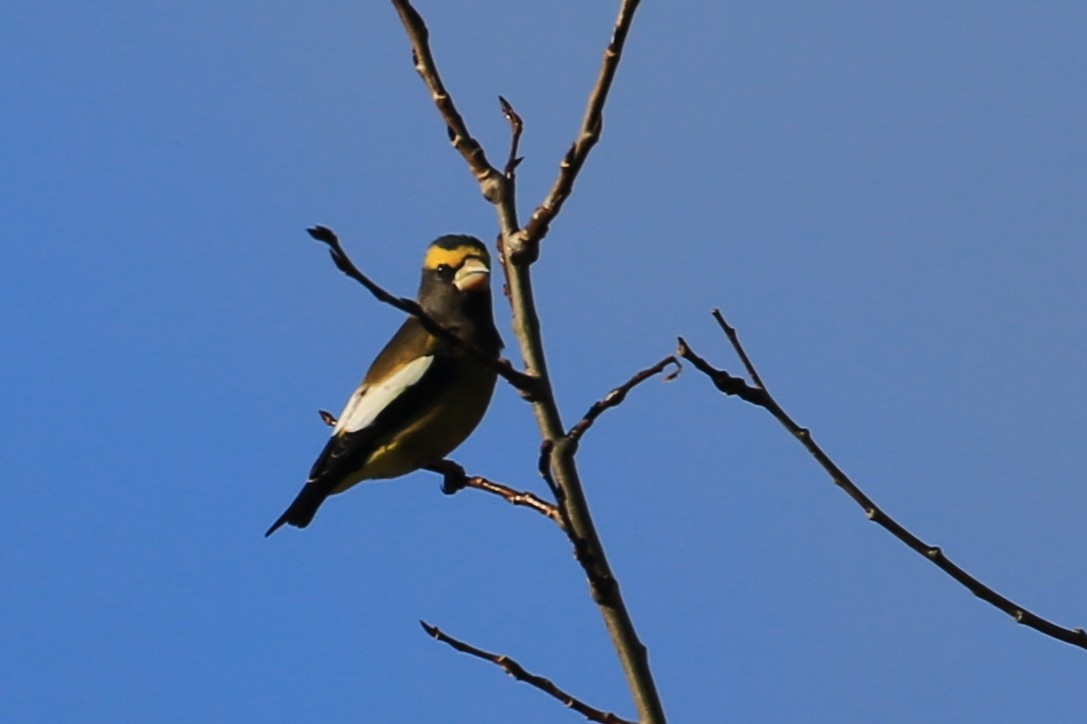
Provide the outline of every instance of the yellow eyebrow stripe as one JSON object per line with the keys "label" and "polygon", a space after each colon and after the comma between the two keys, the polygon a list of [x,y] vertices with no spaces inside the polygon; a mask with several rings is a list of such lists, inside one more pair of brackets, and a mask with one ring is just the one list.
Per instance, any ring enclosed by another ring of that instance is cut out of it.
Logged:
{"label": "yellow eyebrow stripe", "polygon": [[440,265],[445,264],[455,268],[459,267],[468,256],[481,256],[479,247],[464,245],[451,250],[438,247],[432,247],[427,253],[424,262],[424,267],[428,269],[435,269]]}

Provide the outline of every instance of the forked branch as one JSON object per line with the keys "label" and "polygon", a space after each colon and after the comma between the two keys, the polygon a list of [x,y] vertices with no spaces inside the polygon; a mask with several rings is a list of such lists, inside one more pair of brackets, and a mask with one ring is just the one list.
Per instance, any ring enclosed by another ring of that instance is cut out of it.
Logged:
{"label": "forked branch", "polygon": [[798,425],[779,405],[765,386],[739,339],[735,329],[729,325],[719,310],[714,310],[713,315],[743,364],[754,385],[749,385],[744,381],[710,365],[692,350],[684,340],[680,337],[678,354],[704,373],[723,394],[736,396],[767,411],[800,442],[826,472],[834,483],[862,508],[869,520],[878,524],[902,542],[946,573],[976,596],[1011,616],[1015,621],[1061,641],[1087,649],[1087,633],[1081,628],[1073,629],[1065,628],[1039,616],[996,592],[947,558],[939,547],[927,544],[891,517],[872,501],[841,469],[815,441],[809,430]]}

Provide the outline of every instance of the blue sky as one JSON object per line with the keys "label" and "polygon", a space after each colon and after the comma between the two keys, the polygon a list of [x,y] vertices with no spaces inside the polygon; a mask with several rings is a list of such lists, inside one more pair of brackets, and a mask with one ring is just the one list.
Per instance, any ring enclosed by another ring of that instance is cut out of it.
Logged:
{"label": "blue sky", "polygon": [[[261,535],[294,495],[327,433],[314,410],[339,407],[400,318],[337,272],[304,228],[318,222],[336,229],[359,265],[389,289],[412,295],[425,244],[448,231],[493,238],[497,226],[417,80],[395,12],[383,2],[10,2],[0,12],[3,347],[0,363],[5,501],[0,517],[0,709],[13,721],[578,721],[540,693],[424,637],[418,618],[518,661],[595,705],[633,716],[621,673],[566,541],[541,518],[471,491],[445,498],[431,474],[359,487],[327,504],[311,528]],[[715,364],[740,371],[707,312],[724,308],[778,399],[887,512],[1002,593],[1065,626],[1087,626],[1087,461],[1083,455],[1087,193],[1087,9],[1081,2],[707,3],[646,1],[635,22],[598,145],[545,245],[535,276],[551,366],[567,425],[609,389],[672,351],[680,333]],[[589,431],[579,457],[589,499],[673,722],[1078,721],[1087,705],[1087,653],[1018,626],[873,526],[765,413],[721,397],[691,368],[672,383],[649,382]],[[496,1],[421,4],[444,77],[471,129],[497,160],[508,137],[495,97],[509,97],[526,121],[519,181],[522,216],[542,197],[576,128],[614,16],[614,3],[556,2],[543,7]],[[536,429],[528,407],[503,387],[482,427],[454,456],[472,471],[536,492]],[[499,323],[516,360],[505,307]]]}

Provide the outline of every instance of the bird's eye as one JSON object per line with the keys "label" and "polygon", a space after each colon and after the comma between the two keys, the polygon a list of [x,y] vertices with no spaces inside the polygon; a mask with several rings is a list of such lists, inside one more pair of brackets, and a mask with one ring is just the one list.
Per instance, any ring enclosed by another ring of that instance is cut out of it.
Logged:
{"label": "bird's eye", "polygon": [[453,270],[451,266],[443,263],[438,265],[436,269],[437,273],[439,277],[447,279],[452,278],[453,274]]}

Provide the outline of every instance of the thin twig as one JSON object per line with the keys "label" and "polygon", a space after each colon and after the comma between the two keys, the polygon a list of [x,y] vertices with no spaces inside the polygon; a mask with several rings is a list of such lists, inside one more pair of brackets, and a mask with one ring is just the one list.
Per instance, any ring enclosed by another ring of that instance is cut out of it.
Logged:
{"label": "thin twig", "polygon": [[561,509],[565,509],[562,500],[564,496],[564,492],[555,480],[551,468],[551,457],[554,446],[554,441],[547,439],[541,442],[538,460],[538,471],[541,477],[543,478],[558,501]]}
{"label": "thin twig", "polygon": [[584,716],[587,720],[604,724],[636,724],[612,713],[603,711],[587,704],[564,691],[548,679],[528,672],[519,663],[505,655],[491,653],[461,641],[445,633],[435,626],[420,620],[421,626],[428,635],[460,652],[488,661],[498,666],[515,679],[528,684],[556,699],[565,706]]}
{"label": "thin twig", "polygon": [[511,126],[511,144],[506,164],[502,174],[511,181],[515,179],[515,173],[517,166],[524,160],[517,155],[523,128],[523,122],[520,116],[506,99],[500,95],[499,100],[501,111]]}
{"label": "thin twig", "polygon": [[328,227],[317,225],[306,230],[311,237],[327,245],[333,262],[343,273],[364,286],[377,299],[417,318],[424,328],[429,332],[452,344],[461,346],[481,362],[494,370],[524,395],[531,396],[538,386],[538,381],[532,376],[516,370],[508,360],[493,358],[474,345],[462,339],[429,316],[416,301],[401,297],[396,297],[375,283],[359,270],[344,250],[337,235]]}
{"label": "thin twig", "polygon": [[593,404],[579,422],[571,428],[566,437],[577,443],[600,415],[607,410],[618,406],[625,400],[628,393],[636,386],[649,378],[661,373],[670,365],[674,365],[676,369],[664,376],[665,381],[670,381],[680,374],[682,367],[674,355],[670,355],[654,365],[638,372],[623,384],[612,390],[603,398]]}
{"label": "thin twig", "polygon": [[511,127],[510,148],[503,174],[507,182],[504,187],[502,196],[495,205],[499,210],[499,217],[504,227],[498,234],[496,244],[499,259],[502,265],[506,278],[503,284],[502,291],[507,300],[512,300],[506,264],[507,259],[504,228],[515,229],[517,223],[515,203],[516,189],[516,169],[523,159],[517,155],[524,125],[521,117],[507,100],[500,94],[499,99],[501,111]]}
{"label": "thin twig", "polygon": [[531,509],[552,520],[561,529],[565,529],[558,507],[527,491],[519,491],[507,486],[479,476],[468,476],[462,466],[451,460],[444,460],[426,467],[426,468],[443,476],[442,492],[450,496],[467,487],[499,496],[511,504]]}
{"label": "thin twig", "polygon": [[552,454],[555,448],[554,442],[548,439],[541,444],[538,462],[538,471],[549,487],[558,502],[557,506],[562,528],[573,546],[575,559],[581,566],[589,581],[594,600],[599,603],[598,591],[610,590],[614,587],[607,583],[612,580],[605,561],[602,571],[596,564],[597,559],[594,555],[588,542],[577,534],[571,521],[569,507],[566,503],[566,491],[555,479],[552,470]]}
{"label": "thin twig", "polygon": [[[575,180],[590,152],[599,139],[603,128],[603,110],[622,55],[623,47],[640,0],[624,0],[619,11],[611,40],[606,48],[596,83],[590,94],[578,136],[562,160],[557,178],[547,196],[533,213],[525,228],[524,247],[536,247],[547,233],[550,224],[558,214],[572,190]],[[535,253],[527,248],[523,251],[531,256]],[[513,249],[514,254],[522,253],[521,249]]]}
{"label": "thin twig", "polygon": [[[364,275],[351,260],[343,248],[338,236],[332,229],[322,225],[316,225],[307,229],[307,233],[314,239],[328,246],[330,255],[334,263],[339,270],[362,285],[378,300],[419,318],[422,321],[429,318],[416,301],[406,298],[398,297],[388,292]],[[431,320],[431,324],[435,327],[434,333],[440,333],[441,327]]]}
{"label": "thin twig", "polygon": [[733,347],[756,387],[765,390],[765,386],[757,370],[752,363],[743,347],[740,343],[735,328],[728,324],[720,310],[716,307],[711,313]]}
{"label": "thin twig", "polygon": [[996,592],[947,558],[939,547],[927,544],[892,518],[871,500],[841,469],[814,440],[809,430],[798,425],[777,403],[762,383],[739,339],[734,328],[727,324],[719,310],[714,310],[713,316],[725,332],[734,349],[758,387],[753,390],[759,394],[751,394],[745,384],[742,392],[725,389],[736,379],[723,371],[711,367],[681,340],[679,354],[708,376],[722,393],[736,395],[748,402],[766,410],[796,438],[827,473],[833,482],[861,507],[868,519],[878,524],[910,548],[927,559],[979,598],[1009,615],[1017,622],[1063,642],[1087,649],[1087,631],[1081,628],[1073,629],[1065,628],[1039,616]]}
{"label": "thin twig", "polygon": [[551,461],[555,443],[549,439],[545,439],[540,446],[537,468],[539,473],[555,497],[560,522],[560,526],[574,545],[575,553],[579,560],[585,543],[579,540],[573,530],[573,525],[570,519],[569,509],[566,503],[566,493],[562,486],[556,482],[551,467]]}

